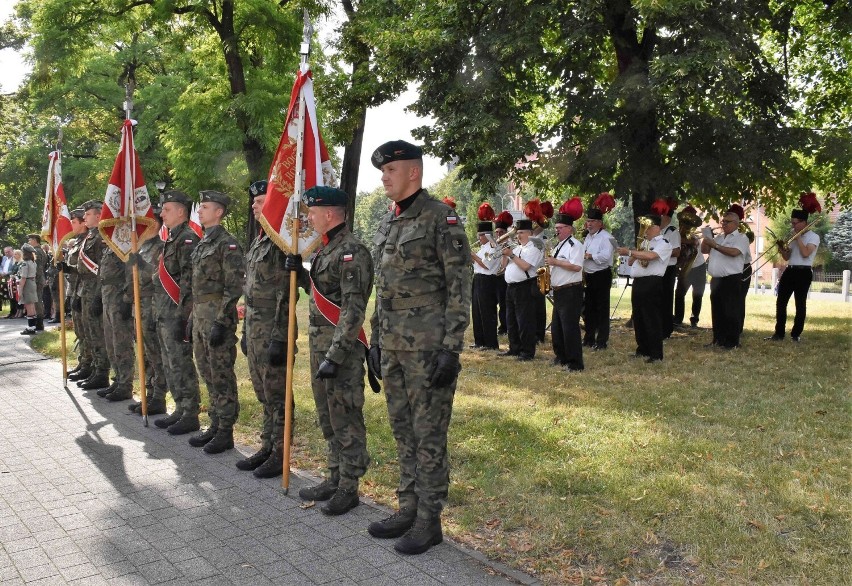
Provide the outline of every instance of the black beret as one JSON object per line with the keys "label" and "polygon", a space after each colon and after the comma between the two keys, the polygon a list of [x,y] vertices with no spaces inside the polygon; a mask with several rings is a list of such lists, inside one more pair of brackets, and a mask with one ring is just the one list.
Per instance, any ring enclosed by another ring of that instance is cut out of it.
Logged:
{"label": "black beret", "polygon": [[371,159],[373,166],[380,170],[383,165],[394,161],[422,159],[423,153],[422,148],[416,145],[400,140],[385,143],[377,148],[372,155]]}
{"label": "black beret", "polygon": [[189,213],[193,203],[191,199],[183,192],[176,190],[169,190],[162,193],[162,204],[171,203],[169,202],[178,203],[184,205]]}
{"label": "black beret", "polygon": [[212,190],[204,190],[199,192],[201,203],[210,203],[208,202],[216,203],[222,206],[227,210],[231,202],[230,197],[224,193]]}
{"label": "black beret", "polygon": [[70,212],[70,216],[73,220],[75,218],[79,219],[83,219],[85,210],[81,207],[78,208],[72,209]]}
{"label": "black beret", "polygon": [[40,234],[32,233],[30,234],[28,234],[27,237],[29,239],[34,239],[40,242],[41,240],[41,236]]}
{"label": "black beret", "polygon": [[493,223],[489,221],[482,221],[477,224],[477,233],[489,232],[487,233],[493,232]]}
{"label": "black beret", "polygon": [[88,211],[92,209],[97,209],[99,212],[103,206],[103,202],[96,200],[88,200],[81,206],[84,211]]}
{"label": "black beret", "polygon": [[263,195],[267,193],[268,183],[266,180],[260,180],[252,183],[249,188],[249,193],[253,196]]}
{"label": "black beret", "polygon": [[309,207],[320,206],[343,207],[347,205],[348,196],[346,192],[336,188],[325,186],[314,186],[306,191],[304,195],[305,204]]}
{"label": "black beret", "polygon": [[517,230],[528,230],[533,231],[532,220],[526,219],[519,219],[515,221],[515,226]]}
{"label": "black beret", "polygon": [[800,209],[793,209],[791,215],[791,219],[798,219],[804,221],[808,221],[809,215],[807,211]]}

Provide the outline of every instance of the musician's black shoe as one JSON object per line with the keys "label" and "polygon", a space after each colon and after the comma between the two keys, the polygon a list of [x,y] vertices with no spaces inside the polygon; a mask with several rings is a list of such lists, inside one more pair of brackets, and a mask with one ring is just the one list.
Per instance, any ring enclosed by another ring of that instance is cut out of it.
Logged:
{"label": "musician's black shoe", "polygon": [[662,358],[647,357],[645,360],[646,363],[651,364],[659,362],[662,362]]}
{"label": "musician's black shoe", "polygon": [[772,336],[764,337],[765,342],[766,341],[780,341],[784,339],[784,335],[773,334]]}
{"label": "musician's black shoe", "polygon": [[472,344],[467,347],[470,349],[475,350],[482,349],[482,346],[481,346],[477,344]]}
{"label": "musician's black shoe", "polygon": [[520,361],[531,361],[535,358],[533,356],[528,354],[522,353],[521,353],[517,355],[517,360]]}
{"label": "musician's black shoe", "polygon": [[516,356],[520,355],[516,352],[510,350],[506,350],[508,351],[501,352],[497,355],[500,356],[510,357],[512,356]]}
{"label": "musician's black shoe", "polygon": [[607,349],[607,344],[603,343],[605,344],[596,344],[592,346],[592,349],[596,351],[605,350]]}
{"label": "musician's black shoe", "polygon": [[591,341],[584,341],[583,344],[584,348],[585,347],[593,348],[595,345],[595,343]]}
{"label": "musician's black shoe", "polygon": [[800,337],[798,336],[791,336],[791,340],[796,343],[800,342]]}

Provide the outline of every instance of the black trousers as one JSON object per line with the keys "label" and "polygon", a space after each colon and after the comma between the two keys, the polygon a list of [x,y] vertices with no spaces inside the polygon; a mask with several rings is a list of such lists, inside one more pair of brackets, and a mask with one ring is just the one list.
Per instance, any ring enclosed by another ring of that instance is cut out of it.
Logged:
{"label": "black trousers", "polygon": [[584,343],[589,346],[596,345],[607,345],[610,332],[610,291],[612,284],[612,274],[609,268],[592,273],[585,273],[585,286],[583,318],[585,327]]}
{"label": "black trousers", "polygon": [[751,264],[745,264],[741,275],[740,288],[740,311],[739,334],[741,338],[744,327],[744,321],[746,313],[746,302],[747,296],[750,286],[750,278],[753,272]]}
{"label": "black trousers", "polygon": [[501,276],[480,274],[474,274],[472,297],[472,316],[474,339],[474,343],[478,346],[495,349],[499,347],[497,335],[497,321],[498,291],[501,287],[505,287],[505,281]]}
{"label": "black trousers", "polygon": [[583,300],[583,285],[579,285],[561,288],[553,292],[553,309],[551,325],[551,335],[553,351],[558,361],[573,370],[582,370],[584,366],[583,361],[581,332],[579,322]]}
{"label": "black trousers", "polygon": [[536,300],[535,295],[539,295],[536,279],[532,278],[520,283],[512,283],[507,285],[507,320],[509,344],[509,351],[514,354],[522,354],[527,356],[534,357],[536,348]]}
{"label": "black trousers", "polygon": [[544,342],[547,328],[547,303],[546,296],[541,293],[537,285],[537,281],[533,292],[535,300],[536,320],[536,336],[537,342]]}
{"label": "black trousers", "polygon": [[741,289],[742,273],[736,274],[724,277],[713,277],[710,284],[711,294],[711,306],[713,334],[713,342],[725,348],[733,348],[739,345],[740,332],[742,320],[740,313],[742,308]]}
{"label": "black trousers", "polygon": [[703,297],[706,285],[707,263],[692,268],[685,278],[677,280],[674,303],[674,323],[678,324],[682,323],[685,315],[685,298],[688,290],[691,288],[692,292],[692,300],[690,322],[693,324],[697,324],[703,302]]}
{"label": "black trousers", "polygon": [[813,277],[813,273],[811,267],[800,267],[788,266],[782,274],[778,286],[778,294],[776,302],[776,316],[775,335],[783,337],[785,333],[787,314],[787,305],[791,296],[795,296],[795,314],[793,326],[791,332],[791,336],[796,337],[800,336],[803,330],[806,317],[807,296]]}
{"label": "black trousers", "polygon": [[674,291],[676,278],[678,269],[676,265],[668,265],[664,275],[662,283],[660,310],[661,325],[663,338],[669,338],[673,331],[674,315],[673,311]]}
{"label": "black trousers", "polygon": [[654,359],[663,360],[663,342],[660,305],[662,296],[663,276],[645,276],[633,279],[631,298],[635,337],[637,344],[636,353]]}
{"label": "black trousers", "polygon": [[498,317],[499,321],[498,332],[507,333],[506,298],[507,285],[502,275],[498,275],[502,282],[497,291],[498,303]]}

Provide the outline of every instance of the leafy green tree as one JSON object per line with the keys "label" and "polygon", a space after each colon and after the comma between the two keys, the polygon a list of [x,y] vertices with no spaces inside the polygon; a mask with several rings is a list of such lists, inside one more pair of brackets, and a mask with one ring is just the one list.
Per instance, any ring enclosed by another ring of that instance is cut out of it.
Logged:
{"label": "leafy green tree", "polygon": [[[803,84],[800,92],[790,93],[789,86],[802,80],[799,69],[781,69],[779,35],[802,37],[802,44],[816,39],[825,56],[817,68],[841,99],[848,90],[849,33],[848,8],[840,3],[768,3],[757,0],[727,0],[711,3],[683,1],[663,3],[622,0],[485,0],[450,0],[436,4],[403,0],[397,15],[373,46],[404,75],[420,81],[421,96],[412,108],[419,114],[435,116],[436,124],[416,131],[432,152],[446,161],[457,156],[476,188],[497,183],[509,175],[535,186],[538,182],[571,186],[585,194],[611,190],[623,201],[632,201],[634,213],[644,213],[655,197],[679,194],[702,206],[723,205],[762,189],[770,189],[769,208],[783,207],[787,195],[811,188],[819,161],[836,156],[834,181],[849,181],[849,122],[814,129],[816,111],[797,112],[798,98],[816,98],[816,89]],[[805,67],[813,51],[786,52],[787,58]],[[538,156],[527,165],[515,165],[531,154]],[[792,15],[785,21],[778,16],[792,7]]]}
{"label": "leafy green tree", "polygon": [[834,260],[839,264],[838,268],[842,270],[848,269],[852,269],[852,210],[844,210],[839,215],[836,222],[825,236],[825,243],[828,249],[830,249]]}
{"label": "leafy green tree", "polygon": [[353,232],[357,236],[365,243],[369,246],[372,241],[381,218],[387,213],[390,200],[387,199],[383,187],[379,187],[371,192],[359,194],[355,202],[355,207],[353,221]]}

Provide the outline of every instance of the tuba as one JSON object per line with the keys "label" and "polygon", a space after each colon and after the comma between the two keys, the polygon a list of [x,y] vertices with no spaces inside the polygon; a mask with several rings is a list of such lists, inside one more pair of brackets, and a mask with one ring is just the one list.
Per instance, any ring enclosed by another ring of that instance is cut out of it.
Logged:
{"label": "tuba", "polygon": [[[637,236],[637,241],[636,246],[637,250],[649,250],[650,245],[649,241],[645,238],[645,234],[652,224],[652,221],[648,218],[644,216],[639,218],[639,232]],[[639,260],[640,265],[646,268],[649,264],[649,260]]]}
{"label": "tuba", "polygon": [[702,224],[702,220],[694,213],[686,209],[677,213],[677,217],[679,224],[679,231],[681,238],[680,254],[677,260],[677,276],[678,280],[683,279],[691,269],[693,264],[699,253],[699,239],[696,230]]}

